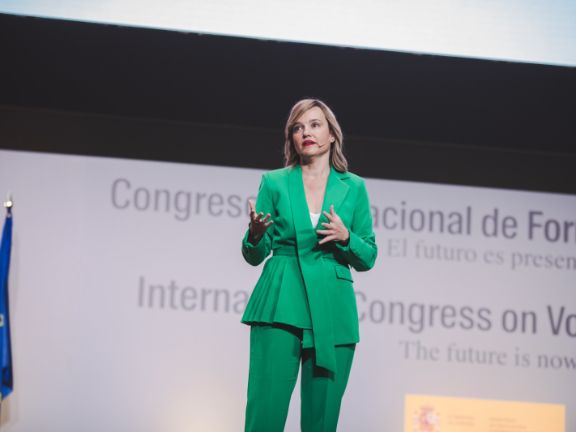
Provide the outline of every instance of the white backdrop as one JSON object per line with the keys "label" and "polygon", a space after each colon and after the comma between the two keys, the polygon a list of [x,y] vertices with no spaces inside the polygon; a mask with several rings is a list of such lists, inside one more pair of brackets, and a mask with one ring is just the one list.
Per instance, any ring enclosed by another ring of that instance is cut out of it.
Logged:
{"label": "white backdrop", "polygon": [[[242,431],[247,375],[249,329],[238,321],[260,270],[243,262],[239,243],[247,225],[246,200],[257,192],[261,171],[247,169],[0,151],[0,195],[11,191],[15,200],[13,251],[10,284],[15,382],[15,391],[2,405],[2,430],[8,432],[117,432]],[[361,340],[343,406],[340,431],[403,431],[405,393],[549,403],[566,405],[566,431],[576,431],[576,344],[576,196],[367,179],[380,254],[373,271],[354,274],[361,324]],[[286,431],[298,431],[298,395],[296,391]],[[494,352],[488,365],[487,352]]]}
{"label": "white backdrop", "polygon": [[571,66],[576,66],[576,3],[572,0],[380,0],[314,0],[266,1],[256,0],[166,0],[161,2],[149,0],[100,0],[96,1],[60,0],[0,0],[0,12],[15,14],[101,23],[256,38],[386,50]]}

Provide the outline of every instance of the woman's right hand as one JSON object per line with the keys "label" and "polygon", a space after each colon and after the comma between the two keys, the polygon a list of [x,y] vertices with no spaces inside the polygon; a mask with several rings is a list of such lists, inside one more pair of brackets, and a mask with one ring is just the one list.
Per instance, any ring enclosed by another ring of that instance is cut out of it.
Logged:
{"label": "woman's right hand", "polygon": [[264,216],[263,212],[256,213],[255,204],[253,200],[249,200],[250,221],[249,230],[249,235],[248,239],[252,244],[256,245],[264,235],[269,226],[273,224],[273,220],[270,219],[271,215],[269,213]]}

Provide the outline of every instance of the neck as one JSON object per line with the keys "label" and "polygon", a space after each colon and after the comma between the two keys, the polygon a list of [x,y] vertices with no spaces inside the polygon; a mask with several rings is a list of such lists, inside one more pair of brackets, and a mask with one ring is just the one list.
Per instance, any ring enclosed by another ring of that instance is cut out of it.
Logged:
{"label": "neck", "polygon": [[330,164],[329,153],[318,158],[302,159],[301,162],[301,166],[303,174],[307,177],[328,177],[330,170]]}

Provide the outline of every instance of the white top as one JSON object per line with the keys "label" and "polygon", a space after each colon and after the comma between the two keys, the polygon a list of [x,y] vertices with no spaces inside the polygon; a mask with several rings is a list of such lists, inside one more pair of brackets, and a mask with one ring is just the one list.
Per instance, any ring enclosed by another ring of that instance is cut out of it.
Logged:
{"label": "white top", "polygon": [[319,220],[321,213],[314,213],[310,212],[310,216],[313,228],[314,226],[315,228]]}

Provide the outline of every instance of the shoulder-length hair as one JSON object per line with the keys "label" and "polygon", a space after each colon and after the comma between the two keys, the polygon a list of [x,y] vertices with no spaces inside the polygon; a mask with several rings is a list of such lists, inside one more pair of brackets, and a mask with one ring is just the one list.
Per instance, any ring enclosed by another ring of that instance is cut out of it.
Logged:
{"label": "shoulder-length hair", "polygon": [[332,110],[323,102],[317,99],[302,99],[293,106],[288,117],[285,128],[285,135],[284,152],[285,166],[293,166],[300,163],[300,158],[295,148],[292,134],[293,128],[298,119],[307,111],[314,107],[320,108],[323,112],[328,123],[330,133],[334,137],[335,141],[331,144],[330,155],[330,164],[337,170],[345,173],[348,169],[348,163],[343,153],[343,134],[340,126]]}

